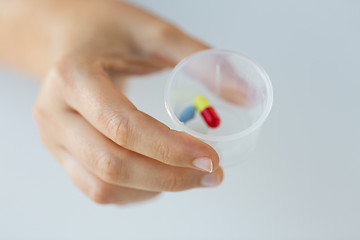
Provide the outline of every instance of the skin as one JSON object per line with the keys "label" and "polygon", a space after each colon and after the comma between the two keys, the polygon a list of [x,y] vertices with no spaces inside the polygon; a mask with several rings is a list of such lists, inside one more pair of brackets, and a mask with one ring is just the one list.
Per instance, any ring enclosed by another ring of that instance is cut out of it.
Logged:
{"label": "skin", "polygon": [[38,125],[41,140],[59,161],[79,189],[95,202],[103,204],[112,203],[121,205],[150,199],[165,191],[180,191],[192,188],[216,186],[222,182],[223,172],[219,164],[219,157],[212,147],[185,133],[174,131],[138,109],[122,93],[124,83],[123,79],[130,75],[139,75],[151,73],[165,68],[172,67],[181,59],[199,50],[208,49],[207,45],[189,36],[171,24],[145,11],[127,3],[114,0],[5,0],[0,2],[0,58],[2,62],[36,75],[42,79],[40,91],[33,109],[33,114]]}

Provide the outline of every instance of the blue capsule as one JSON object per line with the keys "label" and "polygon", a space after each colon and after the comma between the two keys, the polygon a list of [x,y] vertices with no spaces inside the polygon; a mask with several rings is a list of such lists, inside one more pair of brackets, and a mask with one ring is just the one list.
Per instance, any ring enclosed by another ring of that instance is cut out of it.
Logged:
{"label": "blue capsule", "polygon": [[186,107],[180,115],[179,120],[184,123],[185,123],[190,120],[194,118],[195,112],[195,107],[191,105],[191,106]]}

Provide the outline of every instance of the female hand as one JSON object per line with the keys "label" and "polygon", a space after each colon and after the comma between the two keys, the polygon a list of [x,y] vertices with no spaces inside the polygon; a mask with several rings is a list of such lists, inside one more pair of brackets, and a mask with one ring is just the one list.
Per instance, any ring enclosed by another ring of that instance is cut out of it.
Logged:
{"label": "female hand", "polygon": [[188,36],[172,25],[132,5],[114,0],[83,0],[67,1],[54,1],[49,5],[52,10],[50,25],[57,29],[52,31],[52,47],[55,60],[43,81],[39,95],[33,110],[42,141],[58,159],[78,187],[96,203],[105,203],[126,204],[151,198],[163,191],[179,191],[192,188],[216,186],[223,180],[223,173],[220,167],[218,154],[210,146],[187,134],[173,130],[137,109],[116,86],[116,79],[131,75],[146,74],[174,65],[184,57],[194,52],[207,48],[206,45]]}

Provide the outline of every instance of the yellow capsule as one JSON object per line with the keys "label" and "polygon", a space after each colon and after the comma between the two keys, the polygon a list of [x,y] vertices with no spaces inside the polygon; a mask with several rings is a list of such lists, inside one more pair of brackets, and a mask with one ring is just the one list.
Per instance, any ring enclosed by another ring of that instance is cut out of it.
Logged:
{"label": "yellow capsule", "polygon": [[197,110],[197,111],[201,112],[205,109],[210,106],[210,104],[204,96],[200,95],[199,95],[194,98],[194,105]]}

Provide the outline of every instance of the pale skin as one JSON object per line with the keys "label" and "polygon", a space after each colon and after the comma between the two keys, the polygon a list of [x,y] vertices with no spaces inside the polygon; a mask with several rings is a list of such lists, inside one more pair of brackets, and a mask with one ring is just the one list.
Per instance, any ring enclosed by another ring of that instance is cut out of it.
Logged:
{"label": "pale skin", "polygon": [[186,34],[173,25],[158,17],[128,3],[112,0],[5,0],[0,2],[0,58],[2,62],[36,75],[42,79],[40,91],[33,109],[33,115],[38,125],[40,138],[65,169],[77,187],[95,202],[103,204],[111,203],[121,205],[142,201],[152,198],[164,191],[180,191],[193,188],[218,186],[223,178],[223,172],[219,164],[219,156],[213,148],[188,134],[175,131],[136,108],[123,94],[123,80],[126,76],[148,74],[165,68],[172,67],[183,58],[198,51],[208,49],[207,45]]}

